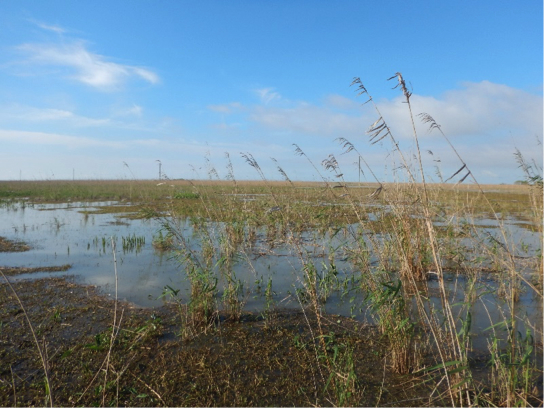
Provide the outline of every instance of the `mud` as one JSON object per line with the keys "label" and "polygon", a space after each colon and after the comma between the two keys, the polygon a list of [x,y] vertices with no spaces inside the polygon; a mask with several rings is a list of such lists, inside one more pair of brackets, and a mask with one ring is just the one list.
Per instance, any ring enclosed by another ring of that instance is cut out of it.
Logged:
{"label": "mud", "polygon": [[326,334],[328,353],[353,349],[353,367],[356,378],[348,402],[355,405],[420,405],[441,403],[428,397],[430,393],[420,379],[395,375],[389,371],[381,338],[372,327],[338,316],[324,316],[319,330],[315,317],[301,312],[275,312],[266,319],[257,314],[245,314],[236,323],[219,316],[211,325],[194,337],[184,339],[180,336],[182,319],[177,308],[171,305],[153,309],[142,309],[123,302],[117,302],[117,334],[108,358],[116,302],[99,294],[97,288],[75,284],[71,278],[49,278],[37,280],[13,282],[12,286],[24,306],[24,311],[7,283],[0,284],[0,357],[2,364],[0,375],[0,406],[47,405],[44,368],[25,316],[27,314],[46,359],[54,406],[75,405],[190,406],[255,406],[330,405],[339,401],[334,388],[329,382],[332,372],[323,358],[317,335],[320,330]]}
{"label": "mud", "polygon": [[7,276],[10,276],[23,274],[41,272],[63,272],[69,270],[71,267],[71,265],[67,264],[66,265],[52,266],[28,267],[10,267],[0,266],[0,272]]}
{"label": "mud", "polygon": [[0,252],[23,252],[28,251],[32,248],[28,245],[23,242],[9,240],[5,238],[0,236]]}

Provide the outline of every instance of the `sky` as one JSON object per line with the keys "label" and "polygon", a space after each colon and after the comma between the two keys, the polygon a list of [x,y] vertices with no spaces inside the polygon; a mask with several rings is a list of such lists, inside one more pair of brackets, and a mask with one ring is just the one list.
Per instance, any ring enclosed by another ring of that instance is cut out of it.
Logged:
{"label": "sky", "polygon": [[[282,180],[278,165],[291,180],[335,179],[335,172],[321,165],[333,155],[346,181],[402,181],[402,159],[389,136],[372,145],[368,130],[380,117],[389,127],[409,167],[417,169],[417,150],[410,113],[411,109],[427,180],[437,182],[451,177],[463,164],[441,134],[422,121],[419,113],[431,114],[479,183],[512,183],[525,177],[514,155],[517,148],[531,166],[541,172],[543,152],[543,4],[541,0],[508,1],[492,0],[439,2],[435,0],[390,1],[254,0],[144,1],[2,0],[0,4],[0,180],[117,179],[155,179],[161,173],[171,179],[228,178],[229,159],[236,179],[260,179],[261,175],[243,156],[255,159],[267,180]],[[409,107],[394,77],[400,71],[411,94]],[[348,140],[360,154],[345,151],[338,138]],[[357,85],[349,86],[357,76],[368,92],[358,96]],[[295,144],[306,154],[297,156]],[[450,181],[460,180],[462,172]]]}

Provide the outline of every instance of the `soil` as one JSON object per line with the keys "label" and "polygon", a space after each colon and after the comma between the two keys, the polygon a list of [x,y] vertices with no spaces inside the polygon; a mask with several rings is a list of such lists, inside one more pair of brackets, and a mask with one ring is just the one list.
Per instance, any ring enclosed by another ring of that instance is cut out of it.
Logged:
{"label": "soil", "polygon": [[[221,315],[195,336],[188,338],[180,336],[182,318],[174,304],[155,309],[141,309],[127,303],[117,302],[117,335],[109,353],[115,309],[115,301],[105,297],[94,287],[77,285],[70,277],[57,277],[0,284],[0,406],[47,405],[44,369],[37,347],[25,315],[29,318],[46,363],[54,406],[128,405],[133,406],[252,406],[327,405],[338,404],[337,390],[329,379],[342,374],[340,370],[330,369],[322,358],[316,319],[309,314],[277,311],[266,317],[246,313],[237,321],[228,321]],[[348,349],[353,349],[353,367],[356,377],[344,402],[351,405],[368,406],[385,405],[400,406],[430,404],[429,391],[412,378],[390,373],[382,352],[381,340],[374,328],[339,316],[323,316],[322,332],[326,334],[330,362],[336,347],[339,354]],[[21,301],[24,311],[15,295],[14,290]]]}
{"label": "soil", "polygon": [[67,264],[65,265],[54,266],[32,267],[6,267],[0,266],[0,270],[4,275],[8,276],[24,274],[30,273],[41,272],[53,272],[66,271],[70,269],[71,265]]}
{"label": "soil", "polygon": [[0,236],[0,252],[23,252],[28,251],[32,248],[23,242],[13,241],[12,241]]}

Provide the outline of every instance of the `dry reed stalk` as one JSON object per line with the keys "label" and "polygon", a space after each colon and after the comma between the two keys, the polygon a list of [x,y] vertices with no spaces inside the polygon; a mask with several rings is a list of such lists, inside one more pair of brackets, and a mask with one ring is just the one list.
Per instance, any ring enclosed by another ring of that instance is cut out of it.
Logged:
{"label": "dry reed stalk", "polygon": [[114,238],[110,237],[112,249],[112,253],[114,264],[115,287],[114,312],[112,327],[112,333],[110,337],[110,343],[108,351],[106,357],[106,365],[104,377],[102,401],[102,405],[105,406],[105,399],[106,395],[107,381],[110,363],[110,358],[113,347],[114,342],[120,329],[117,319],[118,288],[118,276],[117,269],[116,250],[116,246]]}
{"label": "dry reed stalk", "polygon": [[[421,153],[419,145],[419,141],[416,129],[410,101],[411,93],[407,90],[405,81],[400,73],[397,73],[396,76],[400,87],[404,95],[409,112],[414,138],[417,148],[417,155],[423,187],[423,209],[433,258],[437,274],[439,277],[439,285],[444,300],[448,299],[445,288],[443,276],[442,263],[438,249],[435,229],[432,223],[432,217],[430,212],[425,175],[421,158]],[[449,322],[448,326],[451,337],[454,343],[455,357],[457,361],[464,361],[462,347],[455,332],[455,322],[449,301],[443,301],[443,306],[446,312],[446,316]],[[467,402],[471,406],[471,397],[466,383],[464,389]],[[459,395],[462,404],[463,398]],[[455,376],[459,378],[459,374]],[[458,391],[461,394],[461,389]]]}

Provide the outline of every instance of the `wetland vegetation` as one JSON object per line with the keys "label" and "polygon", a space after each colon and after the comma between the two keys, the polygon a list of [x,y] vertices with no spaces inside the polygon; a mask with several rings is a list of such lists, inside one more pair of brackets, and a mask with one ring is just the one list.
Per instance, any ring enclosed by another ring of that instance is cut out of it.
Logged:
{"label": "wetland vegetation", "polygon": [[[227,154],[225,179],[220,179],[216,168],[207,161],[209,180],[25,181],[0,182],[0,195],[4,216],[49,219],[40,223],[18,222],[0,241],[2,251],[29,250],[5,256],[6,262],[21,263],[44,242],[21,242],[33,228],[47,240],[72,239],[44,252],[37,262],[60,262],[54,265],[0,265],[3,283],[0,287],[0,337],[3,366],[0,375],[1,405],[191,405],[282,406],[291,405],[416,406],[542,406],[542,169],[514,153],[512,167],[520,166],[526,184],[481,186],[460,157],[459,170],[432,183],[422,164],[417,133],[413,131],[417,149],[411,156],[399,150],[397,142],[380,113],[368,132],[371,143],[391,141],[392,153],[401,164],[394,177],[402,181],[386,183],[373,176],[372,168],[364,169],[372,182],[346,183],[340,164],[332,153],[318,165],[296,144],[293,152],[314,169],[321,182],[293,182],[278,164],[283,181],[271,181],[251,154],[242,154],[259,181],[238,181]],[[143,279],[132,268],[158,269],[158,261],[175,265],[176,277]],[[160,290],[149,294],[153,307],[122,288],[132,282],[150,292],[151,282],[161,281]],[[8,276],[8,270],[19,268],[57,268],[71,266],[62,276],[25,273]],[[108,259],[107,270],[84,286],[76,276],[106,267],[96,259]],[[339,139],[341,152],[365,160],[349,140]],[[75,219],[80,241],[68,232],[68,212]],[[429,115],[421,115],[422,120],[449,141]],[[87,226],[96,223],[112,232],[108,237]],[[398,80],[409,108],[410,96],[399,73]],[[369,95],[357,78],[354,83],[365,96]],[[136,226],[154,230],[150,237]],[[86,270],[77,265],[89,258]],[[147,264],[146,252],[156,260]]]}

